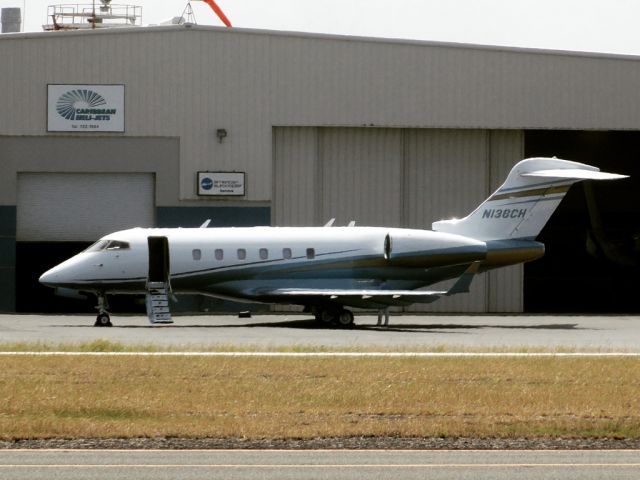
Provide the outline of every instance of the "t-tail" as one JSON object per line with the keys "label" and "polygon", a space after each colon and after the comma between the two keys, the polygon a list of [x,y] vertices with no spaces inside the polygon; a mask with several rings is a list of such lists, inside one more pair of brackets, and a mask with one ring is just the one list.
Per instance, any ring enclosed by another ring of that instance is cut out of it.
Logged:
{"label": "t-tail", "polygon": [[460,219],[444,220],[433,223],[432,228],[436,231],[462,235],[485,241],[498,240],[532,240],[538,235],[562,200],[572,184],[584,180],[609,180],[627,178],[623,175],[601,172],[597,167],[555,158],[529,158],[521,161],[513,167],[504,184],[467,217]]}

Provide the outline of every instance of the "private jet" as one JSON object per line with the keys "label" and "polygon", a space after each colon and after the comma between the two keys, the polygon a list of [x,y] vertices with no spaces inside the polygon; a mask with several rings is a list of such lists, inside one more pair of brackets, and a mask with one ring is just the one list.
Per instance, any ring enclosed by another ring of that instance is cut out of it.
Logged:
{"label": "private jet", "polygon": [[[544,245],[535,240],[573,183],[585,180],[615,180],[627,176],[602,172],[597,167],[555,158],[529,158],[514,165],[503,185],[465,218],[435,221],[431,230],[358,226],[336,227],[329,223],[323,227],[285,227],[207,228],[208,221],[200,228],[133,228],[106,235],[84,251],[44,273],[39,280],[46,286],[96,295],[98,300],[96,326],[111,326],[106,295],[128,294],[145,295],[148,318],[152,324],[172,323],[169,300],[176,294],[201,294],[234,301],[301,305],[320,322],[349,327],[355,322],[351,307],[378,310],[378,324],[389,325],[389,307],[432,302],[442,297],[468,292],[474,275],[494,269],[537,259],[544,254]],[[453,281],[447,290],[429,290],[429,286],[446,280]]]}

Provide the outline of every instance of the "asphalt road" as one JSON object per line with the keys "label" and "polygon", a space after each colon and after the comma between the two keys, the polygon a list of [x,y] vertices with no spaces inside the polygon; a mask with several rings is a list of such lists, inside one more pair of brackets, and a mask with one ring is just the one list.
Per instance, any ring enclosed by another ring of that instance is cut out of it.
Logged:
{"label": "asphalt road", "polygon": [[183,480],[202,479],[331,479],[419,479],[539,479],[637,479],[640,475],[640,450],[594,451],[344,451],[229,450],[217,451],[168,451],[48,450],[42,451],[6,450],[0,452],[0,478],[5,480],[78,479],[158,480],[179,478]]}
{"label": "asphalt road", "polygon": [[[0,450],[0,478],[4,480],[75,479],[221,479],[445,479],[640,479],[640,450],[463,451],[429,450],[406,451],[400,450],[211,450],[205,451],[159,450]],[[0,315],[0,342],[47,342],[56,343],[83,342],[102,339],[132,344],[152,344],[190,347],[220,345],[270,347],[288,345],[309,345],[335,347],[397,347],[404,350],[422,347],[525,347],[595,349],[640,351],[640,316],[396,316],[388,329],[376,328],[376,316],[357,316],[357,327],[350,330],[331,328],[316,329],[310,317],[297,315],[264,315],[242,320],[234,316],[205,316],[175,317],[176,323],[170,326],[150,326],[145,317],[113,317],[114,328],[95,328],[92,316]]]}
{"label": "asphalt road", "polygon": [[175,324],[166,326],[151,326],[144,316],[111,316],[114,326],[110,328],[93,327],[94,316],[50,315],[0,315],[0,342],[23,342],[78,343],[102,339],[130,344],[154,344],[164,346],[186,346],[190,347],[224,345],[266,347],[299,345],[340,347],[397,347],[404,350],[422,347],[478,348],[505,347],[513,348],[524,347],[547,348],[567,347],[579,349],[592,349],[640,351],[640,316],[493,316],[489,315],[471,316],[440,315],[436,316],[394,316],[388,328],[376,327],[376,316],[357,316],[354,329],[321,328],[307,315],[262,315],[247,319],[241,319],[234,315],[220,316],[196,316],[174,317]]}

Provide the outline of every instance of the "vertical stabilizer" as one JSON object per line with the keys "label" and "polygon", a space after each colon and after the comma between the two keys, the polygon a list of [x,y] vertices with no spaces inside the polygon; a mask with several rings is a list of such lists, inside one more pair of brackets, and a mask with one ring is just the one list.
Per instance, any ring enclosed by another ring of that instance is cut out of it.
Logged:
{"label": "vertical stabilizer", "polygon": [[513,167],[504,184],[467,217],[460,219],[444,220],[433,223],[432,228],[436,231],[462,235],[481,240],[533,239],[538,235],[566,194],[572,184],[585,179],[602,180],[626,178],[622,175],[600,172],[599,168],[575,162],[553,158],[532,158],[521,161]]}

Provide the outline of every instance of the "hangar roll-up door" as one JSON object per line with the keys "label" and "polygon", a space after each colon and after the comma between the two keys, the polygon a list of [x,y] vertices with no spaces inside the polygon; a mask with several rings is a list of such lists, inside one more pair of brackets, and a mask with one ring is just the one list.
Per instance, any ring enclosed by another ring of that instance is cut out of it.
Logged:
{"label": "hangar roll-up door", "polygon": [[[321,225],[336,217],[336,225],[345,225],[353,219],[361,226],[385,226],[430,229],[432,221],[466,215],[500,185],[513,165],[523,158],[523,135],[521,131],[444,129],[329,128],[281,127],[274,129],[274,179],[272,225]],[[522,266],[516,266],[478,276],[472,285],[471,293],[443,299],[431,304],[408,307],[406,311],[443,312],[522,312]]]}
{"label": "hangar roll-up door", "polygon": [[153,173],[30,173],[18,173],[16,235],[16,303],[17,311],[30,312],[92,312],[93,298],[84,302],[55,295],[52,289],[41,286],[37,278],[46,270],[75,254],[106,234],[137,226],[153,226],[155,217],[155,179]]}
{"label": "hangar roll-up door", "polygon": [[147,173],[19,173],[18,178],[17,225],[17,241],[57,241],[94,241],[107,233],[136,226],[152,226],[154,222],[154,175]]}

